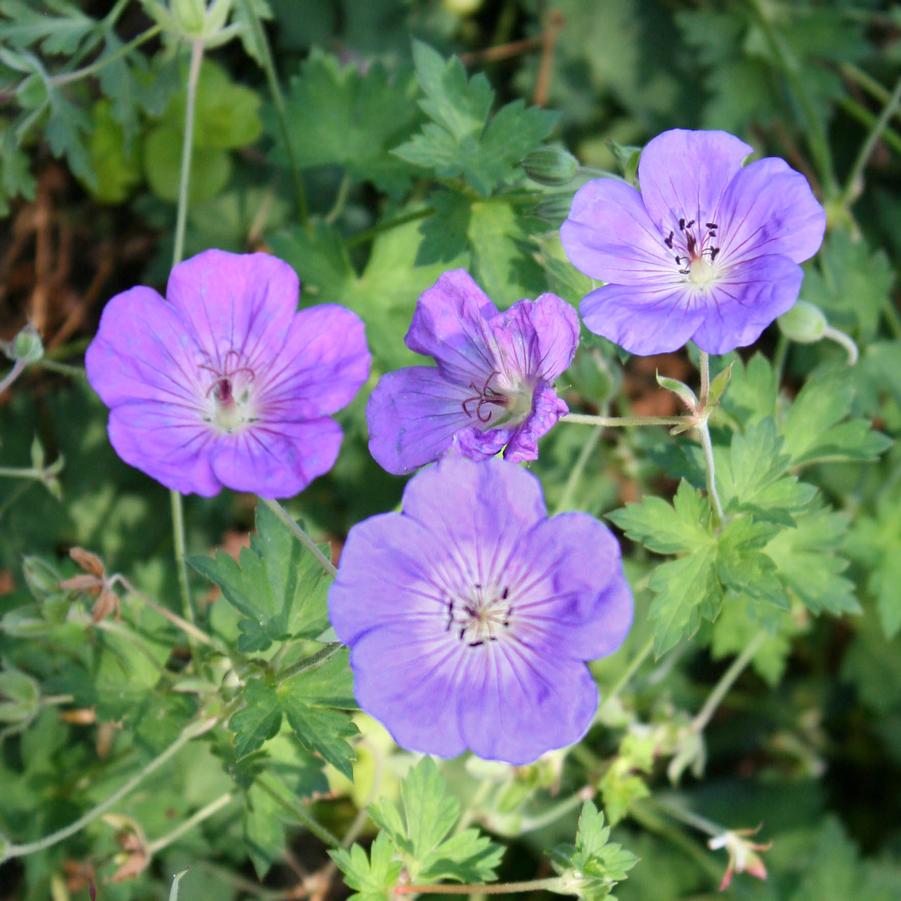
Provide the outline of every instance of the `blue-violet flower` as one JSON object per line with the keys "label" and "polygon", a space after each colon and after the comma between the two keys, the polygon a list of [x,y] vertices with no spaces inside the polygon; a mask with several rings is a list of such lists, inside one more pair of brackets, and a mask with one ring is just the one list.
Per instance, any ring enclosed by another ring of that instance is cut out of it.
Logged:
{"label": "blue-violet flower", "polygon": [[412,477],[404,493],[403,512],[374,516],[353,527],[343,549],[338,575],[329,592],[330,618],[339,639],[350,646],[356,699],[362,708],[383,723],[403,748],[448,757],[469,749],[481,757],[523,765],[544,753],[577,742],[590,726],[598,701],[597,689],[585,661],[610,654],[622,644],[632,622],[633,600],[623,573],[619,545],[607,527],[585,513],[564,513],[548,519],[539,481],[520,466],[498,459],[478,463],[461,456],[449,456]]}

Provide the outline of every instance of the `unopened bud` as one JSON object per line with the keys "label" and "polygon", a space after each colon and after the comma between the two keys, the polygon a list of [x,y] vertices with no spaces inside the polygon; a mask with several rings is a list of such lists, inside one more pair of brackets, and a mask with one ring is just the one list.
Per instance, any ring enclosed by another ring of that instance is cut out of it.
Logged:
{"label": "unopened bud", "polygon": [[569,214],[572,202],[572,194],[551,194],[537,204],[532,214],[556,227],[566,219]]}
{"label": "unopened bud", "polygon": [[35,362],[43,357],[44,349],[39,333],[30,323],[20,331],[11,342],[5,344],[3,349],[7,357],[15,361],[21,361],[27,363]]}
{"label": "unopened bud", "polygon": [[822,311],[814,305],[800,299],[790,310],[778,319],[778,325],[780,330],[787,338],[798,343],[814,343],[819,341],[824,337],[828,323]]}
{"label": "unopened bud", "polygon": [[530,152],[522,162],[522,167],[530,179],[540,184],[552,187],[559,187],[569,184],[575,177],[579,168],[579,164],[575,157],[563,148],[555,147],[543,147]]}

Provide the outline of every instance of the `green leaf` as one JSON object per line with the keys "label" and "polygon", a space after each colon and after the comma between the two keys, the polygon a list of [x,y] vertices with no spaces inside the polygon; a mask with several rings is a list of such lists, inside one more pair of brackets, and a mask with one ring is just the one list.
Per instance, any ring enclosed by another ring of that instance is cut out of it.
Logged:
{"label": "green leaf", "polygon": [[285,826],[282,820],[283,809],[271,795],[255,784],[246,792],[243,816],[243,826],[244,842],[258,877],[261,881],[272,866],[284,853],[286,846]]}
{"label": "green leaf", "polygon": [[65,157],[68,165],[73,174],[90,186],[96,184],[96,175],[91,163],[87,142],[91,127],[90,117],[85,110],[66,99],[60,90],[52,88],[49,92],[50,113],[44,131],[51,152],[58,157]]}
{"label": "green leaf", "polygon": [[16,47],[26,47],[40,43],[41,50],[47,54],[74,55],[80,48],[86,52],[97,43],[99,35],[95,36],[82,47],[82,42],[94,33],[99,24],[83,12],[78,4],[64,0],[46,0],[42,3],[28,2],[21,0],[0,0],[0,42]]}
{"label": "green leaf", "polygon": [[400,803],[383,801],[369,808],[371,817],[391,839],[402,854],[413,881],[435,882],[444,878],[464,882],[483,882],[493,880],[502,855],[502,849],[472,827],[451,835],[460,813],[460,803],[449,793],[434,761],[426,756],[411,770],[402,784]]}
{"label": "green leaf", "polygon": [[890,439],[878,432],[872,431],[868,419],[854,419],[843,421],[851,412],[854,395],[854,383],[843,369],[820,371],[808,380],[795,399],[783,423],[786,449],[794,466],[822,459],[867,461],[875,459],[891,444]]}
{"label": "green leaf", "polygon": [[355,844],[348,850],[342,849],[328,851],[342,873],[346,884],[356,892],[349,897],[363,901],[377,901],[391,897],[403,866],[402,862],[394,858],[394,851],[391,841],[385,833],[380,833],[372,843],[369,858],[361,845]]}
{"label": "green leaf", "polygon": [[775,372],[767,358],[758,352],[745,363],[736,356],[730,363],[733,367],[730,385],[721,402],[723,408],[743,426],[747,426],[767,417],[775,417],[778,394],[778,380]]}
{"label": "green leaf", "polygon": [[[144,171],[151,189],[162,199],[174,202],[178,199],[182,152],[182,135],[180,130],[169,125],[161,125],[148,132],[144,141]],[[201,203],[214,197],[224,189],[231,176],[232,166],[229,154],[223,150],[195,146],[192,153],[188,199],[192,203]]]}
{"label": "green leaf", "polygon": [[238,562],[220,550],[215,557],[191,556],[187,562],[198,572],[218,585],[226,598],[245,618],[238,624],[244,634],[237,644],[242,651],[265,650],[272,641],[300,637],[315,638],[327,627],[326,596],[329,579],[318,562],[294,537],[290,531],[265,504],[259,503],[256,510],[256,528],[249,548],[242,548]]}
{"label": "green leaf", "polygon": [[283,712],[280,698],[271,684],[260,679],[253,679],[246,684],[243,694],[244,706],[233,714],[229,722],[229,727],[235,734],[235,754],[240,758],[259,748],[269,739],[276,735],[281,725]]}
{"label": "green leaf", "polygon": [[[421,118],[414,103],[416,85],[411,72],[390,73],[377,63],[369,67],[365,74],[353,63],[342,66],[333,55],[314,49],[289,84],[286,96],[286,112],[295,163],[302,168],[331,165],[341,166],[356,179],[371,182],[389,194],[400,195],[410,182],[410,168],[388,152],[412,133]],[[279,165],[288,166],[289,161],[280,137],[275,135],[273,158]]]}
{"label": "green leaf", "polygon": [[785,589],[777,575],[775,563],[763,550],[768,541],[785,528],[766,521],[755,520],[749,517],[735,519],[728,523],[720,535],[718,541],[716,570],[718,578],[724,589],[737,595],[751,598],[787,610],[790,605]]}
{"label": "green leaf", "polygon": [[660,498],[648,495],[641,502],[628,505],[607,515],[631,540],[639,542],[652,551],[663,554],[689,552],[701,548],[710,543],[711,538],[709,506],[698,490],[682,479],[672,505]]}
{"label": "green leaf", "polygon": [[36,182],[30,170],[30,161],[28,155],[18,146],[13,128],[0,120],[0,217],[9,214],[9,201],[21,196],[31,201],[35,198]]}
{"label": "green leaf", "polygon": [[417,251],[416,266],[451,261],[468,251],[469,243],[469,232],[472,208],[471,199],[457,192],[445,190],[439,190],[430,195],[429,202],[435,211],[434,215],[425,218],[418,228],[424,237]]}
{"label": "green leaf", "polygon": [[92,110],[93,127],[90,138],[91,165],[98,178],[91,192],[97,200],[103,203],[116,204],[123,202],[140,182],[142,177],[140,157],[136,147],[126,149],[126,138],[122,127],[114,116],[109,100],[102,99],[96,102]]}
{"label": "green leaf", "polygon": [[763,625],[772,630],[752,659],[752,668],[772,687],[778,685],[782,678],[791,649],[791,637],[798,632],[798,627],[788,611],[771,611],[763,621],[758,617],[762,609],[749,599],[736,597],[725,603],[713,627],[711,651],[713,658],[719,660],[739,654],[758,633]]}
{"label": "green leaf", "polygon": [[564,884],[559,891],[563,894],[576,894],[580,897],[594,901],[612,897],[610,893],[618,882],[625,880],[629,872],[638,861],[637,857],[619,844],[609,842],[610,827],[604,825],[604,815],[589,801],[585,801],[581,811],[574,845],[558,845],[551,853],[553,868],[562,876]]}
{"label": "green leaf", "polygon": [[430,120],[416,136],[393,151],[397,156],[414,165],[433,170],[441,178],[461,176],[484,197],[490,195],[498,185],[518,174],[517,165],[529,152],[542,144],[554,127],[556,114],[537,108],[526,108],[521,100],[505,105],[489,122],[488,117],[495,94],[483,73],[468,79],[460,61],[455,57],[445,61],[438,52],[422,42],[414,41],[413,53],[417,76],[424,95],[419,104]]}
{"label": "green leaf", "polygon": [[40,687],[37,681],[27,674],[17,670],[9,669],[0,672],[0,724],[6,723],[11,724],[26,723],[34,718],[39,710],[40,694]]}

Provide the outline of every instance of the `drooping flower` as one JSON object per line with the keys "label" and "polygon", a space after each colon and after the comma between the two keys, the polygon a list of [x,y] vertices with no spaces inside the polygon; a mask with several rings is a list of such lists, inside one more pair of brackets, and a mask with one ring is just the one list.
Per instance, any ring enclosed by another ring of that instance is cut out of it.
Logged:
{"label": "drooping flower", "polygon": [[236,254],[211,249],[175,266],[169,278],[166,301],[148,287],[135,287],[112,298],[104,310],[98,333],[86,353],[87,380],[110,409],[108,432],[115,451],[124,460],[174,490],[212,497],[224,486],[269,497],[291,497],[334,465],[342,438],[341,428],[328,416],[349,403],[368,376],[370,360],[361,319],[342,306],[325,304],[298,311],[299,282],[291,266],[268,254]]}
{"label": "drooping flower", "polygon": [[569,409],[554,391],[553,382],[572,362],[580,330],[575,311],[559,297],[546,293],[534,300],[521,300],[501,314],[466,271],[447,271],[420,298],[404,343],[415,352],[435,358],[437,366],[413,366],[384,375],[372,394],[367,409],[371,454],[386,471],[402,475],[441,457],[454,443],[464,455],[477,460],[503,452],[511,462],[537,459],[537,442]]}
{"label": "drooping flower", "polygon": [[329,596],[330,619],[339,638],[350,646],[356,698],[361,708],[382,722],[403,748],[449,757],[468,749],[481,757],[520,765],[580,739],[589,727],[598,702],[598,692],[585,661],[610,654],[620,646],[631,624],[633,600],[623,573],[618,543],[606,526],[584,513],[565,513],[548,519],[538,479],[520,467],[499,459],[477,462],[451,455],[413,476],[404,493],[403,512],[375,516],[351,528]]}
{"label": "drooping flower", "polygon": [[591,277],[608,283],[585,296],[580,307],[586,327],[635,353],[644,355],[676,350],[690,340],[707,353],[721,354],[755,342],[765,327],[790,308],[797,299],[803,276],[799,263],[813,256],[821,245],[826,222],[824,210],[813,195],[806,179],[779,158],[766,158],[741,166],[753,149],[733,135],[719,131],[670,130],[649,141],[641,154],[638,172],[640,190],[612,179],[591,180],[578,191],[560,236],[572,264]]}

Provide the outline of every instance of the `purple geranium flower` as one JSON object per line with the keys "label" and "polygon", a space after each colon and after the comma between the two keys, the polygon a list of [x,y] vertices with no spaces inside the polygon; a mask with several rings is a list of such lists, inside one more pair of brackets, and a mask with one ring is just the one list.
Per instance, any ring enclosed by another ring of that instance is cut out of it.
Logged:
{"label": "purple geranium flower", "polygon": [[631,623],[633,600],[623,574],[619,546],[607,527],[585,513],[566,513],[548,519],[538,479],[520,467],[498,459],[478,463],[454,455],[417,474],[405,488],[402,512],[375,516],[351,528],[329,596],[330,619],[339,638],[350,646],[356,698],[362,708],[385,724],[401,747],[451,757],[468,748],[481,757],[520,765],[582,738],[590,724],[598,702],[597,688],[584,661],[613,653],[622,643]]}
{"label": "purple geranium flower", "polygon": [[416,366],[385,374],[373,392],[367,408],[371,454],[389,472],[402,475],[438,458],[454,444],[464,455],[476,459],[491,457],[505,447],[504,457],[514,462],[537,458],[537,442],[569,409],[553,390],[553,382],[571,363],[580,334],[576,312],[556,295],[544,294],[534,301],[522,300],[501,314],[464,269],[447,272],[420,297],[405,342],[412,351],[434,357],[438,367]]}
{"label": "purple geranium flower", "polygon": [[328,416],[349,403],[369,374],[370,359],[360,318],[338,305],[320,305],[297,312],[299,281],[290,265],[263,253],[240,255],[210,249],[174,267],[167,288],[168,303],[149,287],[136,287],[114,297],[105,307],[98,332],[86,354],[87,379],[110,410],[108,437],[122,459],[176,491],[212,496],[224,486],[269,497],[290,497],[333,466],[341,443],[341,428]]}
{"label": "purple geranium flower", "polygon": [[609,283],[584,297],[580,309],[587,327],[637,355],[673,351],[691,340],[708,353],[721,354],[754,342],[765,327],[791,307],[797,299],[803,275],[799,263],[811,257],[820,247],[825,227],[825,212],[813,195],[806,179],[779,158],[766,158],[741,167],[752,148],[730,134],[719,131],[669,130],[650,141],[642,152],[638,172],[641,190],[611,179],[590,181],[578,191],[560,237],[572,264],[591,277]]}

